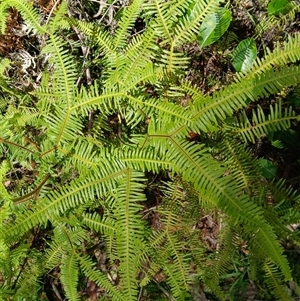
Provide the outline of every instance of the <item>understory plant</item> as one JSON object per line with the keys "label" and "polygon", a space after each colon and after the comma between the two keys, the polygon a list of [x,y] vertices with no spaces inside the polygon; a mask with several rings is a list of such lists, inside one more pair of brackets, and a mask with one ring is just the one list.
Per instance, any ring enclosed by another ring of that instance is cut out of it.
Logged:
{"label": "understory plant", "polygon": [[[143,293],[155,285],[170,300],[192,300],[192,289],[197,283],[218,300],[228,300],[230,296],[222,289],[220,276],[230,272],[237,253],[244,254],[248,280],[260,280],[276,300],[292,300],[284,284],[294,277],[282,241],[299,245],[299,234],[288,226],[299,222],[299,195],[281,179],[267,181],[262,172],[262,161],[255,156],[248,145],[295,127],[299,118],[294,109],[277,96],[266,109],[256,105],[251,113],[251,104],[297,86],[300,79],[300,35],[289,36],[285,42],[276,44],[273,50],[265,49],[265,55],[255,60],[245,72],[236,73],[231,83],[206,95],[185,77],[191,61],[184,47],[198,40],[201,25],[212,15],[217,15],[224,2],[217,0],[179,0],[173,1],[151,0],[134,0],[122,11],[116,31],[110,32],[97,23],[80,21],[67,15],[67,5],[64,1],[47,22],[41,23],[38,12],[31,3],[24,0],[2,0],[0,6],[0,30],[5,33],[5,23],[11,7],[15,7],[30,28],[45,41],[42,54],[48,61],[41,76],[41,83],[29,92],[15,89],[5,71],[10,69],[11,62],[3,58],[0,65],[1,109],[0,132],[1,158],[0,295],[3,300],[39,300],[45,298],[43,284],[48,276],[55,278],[67,300],[83,300],[81,288],[90,280],[100,288],[99,299],[104,300],[141,300]],[[69,43],[62,38],[73,29],[82,33],[97,56],[89,66],[98,74],[91,84],[76,84],[81,75],[78,60],[69,52]],[[202,211],[214,212],[220,225],[217,248],[208,252],[197,227]],[[143,31],[133,34],[133,29],[138,19],[144,22]],[[105,254],[105,267],[99,265],[99,252]],[[220,37],[216,31],[214,41]]]}

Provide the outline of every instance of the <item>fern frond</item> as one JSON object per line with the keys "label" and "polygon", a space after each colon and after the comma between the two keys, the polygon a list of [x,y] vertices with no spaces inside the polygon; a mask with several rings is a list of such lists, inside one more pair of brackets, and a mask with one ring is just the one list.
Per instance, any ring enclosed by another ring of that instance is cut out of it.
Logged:
{"label": "fern frond", "polygon": [[[109,33],[103,30],[99,25],[85,22],[83,21],[78,20],[70,19],[70,23],[75,26],[86,35],[94,41],[95,41],[100,50],[106,55],[110,57],[111,58],[116,54],[114,49],[113,40]],[[112,58],[109,62],[111,65],[114,61]]]}
{"label": "fern frond", "polygon": [[33,211],[26,211],[18,216],[14,224],[10,225],[9,236],[14,235],[20,235],[39,223],[43,223],[62,212],[70,208],[73,208],[90,200],[94,199],[95,195],[99,197],[103,196],[116,187],[116,180],[123,176],[126,169],[112,169],[112,166],[106,165],[106,170],[97,168],[90,171],[89,175],[85,174],[85,179],[75,179],[68,187],[64,187],[61,191],[52,191],[49,195],[39,200]]}
{"label": "fern frond", "polygon": [[144,238],[145,233],[143,229],[144,223],[140,218],[138,213],[142,208],[139,202],[145,200],[145,196],[141,193],[145,186],[141,183],[142,175],[128,168],[124,177],[118,187],[116,200],[114,204],[114,212],[113,214],[116,220],[115,226],[116,230],[116,251],[117,257],[120,261],[120,265],[118,270],[120,273],[120,283],[124,296],[127,296],[128,300],[131,300],[136,297],[138,293],[137,289],[137,273],[138,275],[141,257],[147,248]]}
{"label": "fern frond", "polygon": [[46,258],[45,263],[45,268],[49,270],[50,270],[59,265],[66,252],[64,249],[64,244],[61,244],[61,242],[56,242],[56,240],[54,240],[49,246],[49,247],[46,252],[45,257]]}
{"label": "fern frond", "polygon": [[264,270],[266,274],[266,284],[267,284],[270,291],[275,298],[276,300],[285,301],[292,301],[293,299],[288,293],[286,286],[283,285],[283,281],[282,281],[280,273],[279,274],[278,269],[274,263],[268,260],[267,260],[264,265]]}
{"label": "fern frond", "polygon": [[166,70],[167,74],[171,74],[177,70],[183,70],[187,68],[189,64],[190,59],[184,55],[184,53],[174,51],[174,46],[173,48],[172,46],[170,50],[163,49],[162,52],[160,59],[161,63],[166,67]]}
{"label": "fern frond", "polygon": [[116,152],[116,156],[126,164],[126,166],[130,167],[136,170],[145,171],[153,171],[157,173],[162,169],[166,170],[170,169],[172,165],[172,161],[168,160],[165,155],[161,154],[158,152],[154,151],[150,148],[139,149],[137,148],[124,148],[123,150],[117,149]]}
{"label": "fern frond", "polygon": [[76,115],[68,109],[67,104],[62,104],[56,107],[55,113],[48,114],[45,118],[45,120],[49,127],[47,134],[50,140],[55,146],[59,146],[67,142],[73,141],[75,134],[81,134],[82,127],[82,123],[78,119]]}
{"label": "fern frond", "polygon": [[[19,299],[25,298],[36,300],[38,299],[38,294],[40,287],[40,281],[39,277],[41,276],[41,272],[43,271],[43,266],[42,268],[43,261],[39,254],[33,249],[28,256],[28,260],[31,264],[28,264],[24,267],[17,282],[14,294],[14,298]],[[22,269],[20,266],[19,269]]]}
{"label": "fern frond", "polygon": [[[69,168],[76,168],[81,175],[83,175],[87,170],[86,166],[95,167],[96,167],[97,163],[96,152],[94,143],[88,142],[84,139],[78,139],[74,140],[74,142],[57,148],[57,151],[61,153],[65,156],[69,156],[70,158],[68,161]],[[68,166],[65,167],[68,168]]]}
{"label": "fern frond", "polygon": [[297,84],[300,79],[300,69],[296,66],[285,66],[280,69],[274,70],[269,70],[262,74],[254,76],[253,78],[244,78],[238,83],[234,83],[219,91],[214,93],[212,97],[207,97],[199,102],[195,102],[193,109],[195,113],[192,119],[198,127],[192,128],[196,132],[200,129],[206,131],[211,127],[215,125],[220,121],[233,114],[233,112],[245,106],[249,101],[253,101],[262,96],[266,97],[270,94],[276,93],[284,87]]}
{"label": "fern frond", "polygon": [[77,292],[78,278],[79,273],[78,272],[78,262],[77,257],[75,254],[75,250],[72,250],[69,254],[65,255],[62,259],[61,270],[61,280],[68,299],[74,301],[80,300],[79,296]]}
{"label": "fern frond", "polygon": [[218,238],[220,246],[221,246],[222,252],[218,252],[213,258],[208,258],[208,262],[207,269],[204,270],[204,275],[202,276],[207,287],[221,300],[226,300],[225,294],[220,287],[220,275],[228,273],[230,270],[234,256],[236,252],[236,241],[240,236],[240,234],[236,232],[230,227],[226,225],[223,229]]}
{"label": "fern frond", "polygon": [[251,244],[249,244],[251,251],[255,254],[259,248],[262,257],[268,257],[279,266],[286,280],[292,279],[291,272],[286,256],[287,255],[283,255],[284,250],[277,239],[272,228],[266,223],[263,224],[265,225],[261,224],[259,228],[253,236],[254,238]]}
{"label": "fern frond", "polygon": [[[174,168],[175,172],[179,167],[183,177],[186,181],[192,182],[196,189],[202,194],[217,204],[229,215],[234,214],[236,220],[240,220],[251,225],[255,225],[255,220],[258,221],[263,219],[259,208],[255,203],[251,201],[247,195],[241,195],[240,189],[235,182],[233,184],[231,176],[222,176],[225,171],[219,164],[206,155],[206,150],[200,150],[198,145],[188,145],[190,144],[176,139],[172,139],[172,150],[171,159],[174,163]],[[182,167],[184,163],[185,168]]]}
{"label": "fern frond", "polygon": [[[295,33],[294,37],[288,36],[288,40],[281,43],[277,42],[275,47],[273,51],[270,51],[270,49],[266,48],[266,55],[262,59],[258,58],[256,60],[252,66],[247,72],[246,77],[251,77],[256,74],[264,73],[275,67],[280,67],[284,66],[289,62],[297,62],[300,58],[300,54],[299,50],[300,44],[300,33]],[[237,79],[241,80],[245,76],[240,73],[237,75]]]}
{"label": "fern frond", "polygon": [[[3,183],[5,178],[5,174],[7,173],[9,169],[9,165],[7,161],[4,160],[0,165],[0,198],[2,202],[4,202],[5,203],[1,205],[2,210],[1,213],[0,221],[2,221],[5,217],[5,211],[9,209],[9,206],[11,202],[11,197],[5,187]],[[0,140],[1,142],[1,137]]]}
{"label": "fern frond", "polygon": [[243,190],[249,195],[253,195],[253,192],[258,188],[255,184],[255,180],[259,173],[258,166],[252,157],[250,150],[246,150],[244,145],[240,143],[236,140],[231,140],[227,135],[226,138],[223,137],[222,148],[222,152],[225,158],[225,162],[229,171],[232,175],[239,187]]}
{"label": "fern frond", "polygon": [[163,0],[148,0],[150,1],[145,5],[146,11],[145,16],[149,15],[151,18],[154,14],[154,17],[152,22],[150,22],[150,26],[153,28],[156,33],[157,37],[162,37],[164,42],[171,43],[172,38],[171,34],[171,30],[174,19],[174,15],[171,15],[169,12],[170,6],[171,8],[170,3],[162,1]]}
{"label": "fern frond", "polygon": [[111,296],[112,300],[115,301],[126,301],[130,300],[119,291],[116,286],[115,286],[109,281],[108,277],[104,275],[101,271],[96,269],[95,267],[95,263],[91,260],[91,258],[86,255],[82,256],[75,254],[79,263],[80,267],[85,275],[91,280],[95,282],[98,286],[104,288],[106,291],[108,296]]}
{"label": "fern frond", "polygon": [[174,31],[173,45],[176,47],[182,46],[185,42],[193,40],[193,37],[199,33],[200,23],[209,15],[218,11],[220,3],[224,1],[220,0],[203,0],[201,1],[195,1],[195,4],[189,16],[183,16],[179,23],[175,26]]}
{"label": "fern frond", "polygon": [[[178,214],[169,210],[159,209],[158,212],[162,229],[158,231],[153,232],[150,238],[152,247],[154,252],[152,256],[155,263],[162,267],[167,276],[167,282],[171,287],[172,293],[177,300],[185,300],[186,294],[190,280],[189,274],[190,262],[190,253],[183,251],[178,232],[182,224],[180,219],[178,218]],[[165,265],[164,262],[167,262],[170,261],[170,265]]]}
{"label": "fern frond", "polygon": [[126,40],[128,37],[130,33],[130,31],[134,25],[134,23],[136,20],[141,11],[141,8],[144,1],[142,0],[133,0],[132,2],[123,12],[121,19],[118,24],[118,28],[116,31],[113,41],[114,46],[114,50],[116,50],[125,46],[126,44]]}
{"label": "fern frond", "polygon": [[117,110],[121,110],[119,103],[121,103],[122,98],[124,95],[122,92],[114,91],[118,89],[114,86],[110,87],[110,86],[106,87],[102,90],[99,90],[98,83],[95,83],[92,87],[91,85],[89,92],[84,88],[81,89],[80,94],[76,98],[76,103],[70,109],[70,111],[76,111],[80,110],[83,115],[88,115],[89,110],[93,109],[97,109],[101,106],[101,111],[103,114],[107,114],[112,111]]}
{"label": "fern frond", "polygon": [[281,224],[286,226],[290,224],[298,223],[300,219],[299,209],[300,207],[300,197],[297,190],[293,190],[291,186],[287,187],[284,180],[280,180],[276,183],[272,182],[267,185],[271,195],[270,196],[274,202],[273,210],[281,217]]}
{"label": "fern frond", "polygon": [[55,67],[53,75],[53,87],[52,92],[61,95],[61,101],[66,102],[69,108],[73,103],[73,99],[75,95],[76,88],[75,84],[77,75],[76,66],[74,62],[74,58],[69,54],[69,50],[65,49],[65,43],[59,37],[51,34],[47,45],[44,47],[42,52],[51,55],[49,61],[53,63]]}
{"label": "fern frond", "polygon": [[50,31],[51,33],[55,33],[59,28],[62,29],[69,29],[70,27],[70,25],[68,19],[66,18],[67,10],[67,2],[62,2],[59,6],[57,11],[55,13],[54,17],[51,18],[49,23]]}
{"label": "fern frond", "polygon": [[2,58],[4,59],[0,59],[0,76],[3,77],[4,77],[4,73],[6,69],[10,67],[11,62],[12,61],[7,58]]}
{"label": "fern frond", "polygon": [[154,30],[148,30],[144,33],[136,36],[132,39],[130,44],[126,47],[124,55],[124,66],[122,69],[122,82],[125,83],[134,76],[136,72],[143,70],[145,66],[149,64],[149,60],[150,61],[154,55],[153,53],[155,49],[153,45],[155,41],[156,37]]}
{"label": "fern frond", "polygon": [[253,143],[257,140],[274,132],[280,130],[285,130],[290,128],[292,121],[299,118],[295,113],[291,107],[287,108],[283,108],[281,102],[270,105],[270,113],[266,116],[262,108],[259,105],[256,110],[252,110],[251,122],[244,111],[239,119],[238,127],[227,127],[231,130],[236,134],[241,135],[245,142],[249,141]]}
{"label": "fern frond", "polygon": [[84,213],[82,222],[86,225],[91,229],[99,233],[105,234],[105,235],[113,237],[115,236],[116,229],[114,220],[108,216],[101,217],[96,213],[92,214]]}

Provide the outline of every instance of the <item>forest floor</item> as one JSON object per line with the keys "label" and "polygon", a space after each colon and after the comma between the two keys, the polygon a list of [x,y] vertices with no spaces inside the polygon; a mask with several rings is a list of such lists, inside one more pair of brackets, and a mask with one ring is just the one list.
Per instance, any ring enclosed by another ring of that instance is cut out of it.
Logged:
{"label": "forest floor", "polygon": [[[300,31],[300,13],[296,13],[294,19],[278,21],[275,26],[268,26],[261,30],[257,24],[267,15],[266,7],[261,0],[243,0],[241,1],[231,1],[232,22],[226,34],[226,38],[203,49],[196,43],[185,45],[184,50],[191,58],[190,66],[187,77],[191,82],[199,87],[205,94],[209,94],[232,81],[235,72],[231,59],[232,52],[240,41],[254,36],[258,51],[258,56],[262,56],[266,47],[273,50],[275,43],[284,41],[288,36]],[[7,23],[7,29],[4,35],[0,35],[0,56],[11,60],[12,69],[8,75],[12,81],[13,87],[23,91],[32,91],[40,84],[41,76],[45,62],[41,52],[44,41],[28,28],[17,11],[12,8]],[[283,137],[284,146],[280,148],[273,146],[267,138],[260,139],[256,144],[250,145],[254,155],[269,159],[276,167],[276,177],[286,179],[287,183],[298,189],[300,188],[300,124],[294,126],[288,137]],[[118,13],[127,3],[122,0],[104,3],[102,8],[100,3],[86,0],[68,0],[69,10],[69,15],[81,20],[94,21],[101,21],[108,30],[114,31],[118,21]],[[216,249],[218,244],[218,233],[221,226],[215,215],[205,212],[203,217],[195,227],[201,230],[200,238],[206,244],[208,249]],[[87,49],[85,38],[80,32],[74,31],[66,37],[72,51],[78,54],[81,60],[86,54]],[[34,4],[39,10],[44,21],[54,12],[61,0],[33,0]],[[99,289],[93,282],[87,282],[86,286],[82,291],[82,295],[88,300],[98,300]],[[59,294],[60,289],[55,282],[45,278],[45,291],[53,291],[50,300],[61,300]],[[26,174],[26,170],[19,167],[17,178],[5,182],[4,185],[9,189],[13,189],[17,184],[18,179],[25,177],[30,185],[30,174]],[[275,99],[269,98],[251,104],[247,110],[251,115],[252,109],[260,105],[265,111],[269,110],[269,106]],[[249,284],[241,300],[256,301],[256,287]],[[194,300],[205,301],[209,300],[200,287],[195,287]],[[99,247],[97,259],[104,269],[109,268],[104,266],[106,256]],[[86,72],[85,78],[81,78],[81,85],[93,80],[93,69],[90,73]],[[300,88],[298,99],[294,94],[290,96],[291,102],[297,102],[296,110],[300,113]],[[134,32],[143,31],[144,21],[140,18],[135,25]],[[224,283],[224,288],[237,279],[235,275],[229,276]],[[155,215],[148,216],[146,213],[149,208],[145,208],[145,217],[155,226]],[[290,289],[299,291],[294,282],[290,282]],[[191,139],[197,141],[199,138],[197,134],[191,132]],[[295,256],[295,261],[299,260],[300,248]],[[165,275],[156,275],[158,283],[163,276]],[[71,48],[75,41],[77,44],[76,49]],[[290,91],[286,90],[285,96],[289,96]],[[284,246],[288,252],[291,246]],[[113,118],[109,124],[114,124]],[[294,225],[296,229],[300,225]],[[85,66],[89,63],[85,61]]]}

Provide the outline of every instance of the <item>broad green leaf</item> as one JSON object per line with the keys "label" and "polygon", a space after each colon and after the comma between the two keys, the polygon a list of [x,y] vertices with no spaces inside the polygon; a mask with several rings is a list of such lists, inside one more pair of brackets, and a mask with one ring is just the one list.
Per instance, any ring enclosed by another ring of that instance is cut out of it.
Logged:
{"label": "broad green leaf", "polygon": [[246,72],[250,69],[254,62],[257,56],[257,50],[255,42],[252,38],[249,38],[242,40],[238,45],[233,54],[233,58],[232,59],[233,65],[236,71],[241,72]]}
{"label": "broad green leaf", "polygon": [[207,17],[201,25],[200,29],[200,33],[198,37],[199,44],[202,48],[203,47],[207,46],[215,42],[225,33],[229,26],[232,19],[231,12],[226,8],[221,8],[219,11],[208,16]]}
{"label": "broad green leaf", "polygon": [[261,158],[261,159],[257,160],[259,161],[259,163],[261,173],[261,175],[267,179],[271,179],[275,177],[277,172],[277,168],[275,164],[272,162],[270,160]]}
{"label": "broad green leaf", "polygon": [[277,16],[281,14],[285,14],[291,9],[291,5],[289,1],[287,0],[272,0],[268,5],[268,15],[275,15]]}

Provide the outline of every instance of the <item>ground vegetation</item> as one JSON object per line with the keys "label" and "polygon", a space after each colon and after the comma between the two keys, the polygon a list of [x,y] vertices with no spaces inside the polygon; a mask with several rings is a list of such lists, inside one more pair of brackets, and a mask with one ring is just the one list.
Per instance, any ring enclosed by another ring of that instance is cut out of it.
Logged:
{"label": "ground vegetation", "polygon": [[0,297],[4,300],[192,300],[200,301],[234,300],[296,300],[300,296],[299,235],[300,205],[299,148],[300,56],[299,1],[205,1],[186,0],[182,1],[137,0],[129,1],[89,1],[85,0],[51,1],[3,0],[0,4],[0,148],[0,211]]}

